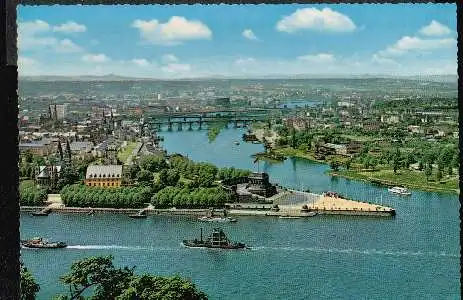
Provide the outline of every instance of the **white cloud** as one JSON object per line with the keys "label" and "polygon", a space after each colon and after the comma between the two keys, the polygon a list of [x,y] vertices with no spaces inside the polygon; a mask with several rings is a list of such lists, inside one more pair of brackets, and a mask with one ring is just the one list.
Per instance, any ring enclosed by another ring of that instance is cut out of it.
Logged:
{"label": "white cloud", "polygon": [[[55,37],[52,32],[58,27],[51,27],[48,23],[41,20],[36,20],[20,23],[19,22],[18,31],[18,48],[21,50],[39,50],[43,48],[47,48],[55,52],[62,53],[73,53],[82,51],[83,49],[67,38],[61,40]],[[59,26],[60,28],[67,24],[69,24],[69,22]]]}
{"label": "white cloud", "polygon": [[298,60],[306,61],[314,63],[330,63],[334,62],[335,58],[332,54],[324,53],[318,53],[320,54],[310,55],[306,55],[297,57]]}
{"label": "white cloud", "polygon": [[150,62],[145,59],[132,59],[132,62],[138,66],[142,67],[146,67],[151,65]]}
{"label": "white cloud", "polygon": [[163,71],[167,73],[186,73],[190,71],[191,69],[191,65],[187,64],[185,64],[171,63],[161,68],[162,70]]}
{"label": "white cloud", "polygon": [[71,33],[84,32],[87,30],[86,26],[81,24],[79,24],[73,21],[69,21],[67,22],[57,26],[54,26],[52,30],[55,32]]}
{"label": "white cloud", "polygon": [[187,20],[186,18],[179,16],[173,16],[165,23],[161,23],[157,20],[154,19],[149,21],[140,20],[136,20],[132,23],[132,27],[139,29],[141,38],[148,42],[153,44],[174,45],[179,44],[187,40],[192,40],[209,39],[213,36],[211,30],[204,24],[197,20]]}
{"label": "white cloud", "polygon": [[384,50],[379,51],[379,55],[386,57],[387,56],[399,56],[411,52],[433,50],[452,47],[456,45],[456,40],[452,38],[436,39],[423,39],[416,37],[404,36],[393,45]]}
{"label": "white cloud", "polygon": [[452,31],[446,26],[434,20],[432,20],[430,24],[422,28],[421,28],[419,32],[423,35],[430,36],[442,36],[450,34]]}
{"label": "white cloud", "polygon": [[234,63],[237,65],[245,65],[254,63],[257,61],[253,58],[249,57],[247,58],[240,58],[236,59]]}
{"label": "white cloud", "polygon": [[168,63],[175,63],[179,61],[179,60],[175,55],[171,54],[164,54],[162,58],[163,62]]}
{"label": "white cloud", "polygon": [[350,32],[355,30],[356,26],[352,20],[347,16],[329,8],[325,8],[321,10],[314,8],[305,8],[303,9],[297,9],[292,15],[283,17],[277,24],[276,27],[277,31],[292,33],[301,30],[309,29],[321,31],[344,32]]}
{"label": "white cloud", "polygon": [[51,27],[50,26],[47,22],[40,20],[34,20],[36,21],[31,21],[23,22],[19,23],[18,28],[19,34],[32,35],[36,33],[42,32],[46,32],[50,31]]}
{"label": "white cloud", "polygon": [[22,56],[19,56],[18,59],[18,67],[27,67],[35,65],[38,63],[37,61],[31,58]]}
{"label": "white cloud", "polygon": [[242,32],[242,36],[247,39],[252,40],[259,40],[258,38],[251,29],[246,29]]}
{"label": "white cloud", "polygon": [[82,61],[88,62],[92,62],[97,63],[106,62],[110,60],[105,54],[87,54],[82,57]]}
{"label": "white cloud", "polygon": [[65,53],[74,53],[83,51],[83,49],[70,40],[68,39],[65,39],[58,41],[53,47],[56,52]]}
{"label": "white cloud", "polygon": [[384,65],[390,65],[399,66],[400,64],[396,61],[390,58],[382,57],[381,55],[377,54],[373,54],[372,58],[372,62],[375,64]]}

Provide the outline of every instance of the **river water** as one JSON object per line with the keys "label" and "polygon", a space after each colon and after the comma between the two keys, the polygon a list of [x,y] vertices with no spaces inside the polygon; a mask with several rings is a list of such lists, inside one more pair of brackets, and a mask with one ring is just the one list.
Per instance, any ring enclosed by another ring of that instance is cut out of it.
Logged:
{"label": "river water", "polygon": [[235,146],[234,141],[240,141],[244,129],[226,129],[210,144],[205,131],[163,132],[165,146],[168,151],[181,153],[196,161],[208,161],[221,167],[230,166],[267,172],[273,182],[296,189],[309,189],[313,192],[336,191],[353,199],[375,202],[396,208],[396,218],[353,217],[345,216],[319,216],[307,219],[287,219],[248,217],[239,217],[238,223],[222,225],[230,238],[250,245],[252,250],[238,251],[188,249],[181,246],[182,239],[199,237],[200,226],[207,232],[214,226],[197,222],[191,217],[150,217],[144,220],[134,220],[125,216],[108,214],[82,215],[53,214],[43,218],[31,217],[26,214],[21,214],[21,238],[42,236],[55,240],[65,240],[70,246],[64,249],[46,250],[21,249],[22,259],[41,285],[38,299],[50,299],[58,292],[66,292],[68,288],[59,282],[59,276],[68,270],[73,261],[89,256],[113,254],[117,266],[137,266],[136,271],[164,275],[178,274],[190,278],[213,299],[460,299],[459,228],[459,203],[457,195],[412,190],[412,195],[407,197],[390,194],[385,188],[341,178],[332,178],[325,174],[328,166],[299,159],[289,159],[279,164],[253,163],[252,154],[263,150],[261,145],[243,143]]}

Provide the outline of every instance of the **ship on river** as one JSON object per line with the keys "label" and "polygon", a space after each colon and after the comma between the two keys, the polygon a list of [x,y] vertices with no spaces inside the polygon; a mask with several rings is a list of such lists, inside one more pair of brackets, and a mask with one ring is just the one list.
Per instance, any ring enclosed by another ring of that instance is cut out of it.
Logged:
{"label": "ship on river", "polygon": [[203,233],[201,227],[201,233],[200,240],[196,239],[192,240],[183,240],[183,244],[187,247],[196,248],[208,248],[231,249],[243,249],[248,247],[244,243],[234,242],[230,241],[225,234],[222,229],[218,228],[214,228],[213,231],[206,240],[203,240]]}
{"label": "ship on river", "polygon": [[67,244],[63,242],[50,242],[39,237],[36,237],[30,240],[22,240],[21,243],[22,246],[28,248],[52,249],[57,248],[63,248],[67,247]]}

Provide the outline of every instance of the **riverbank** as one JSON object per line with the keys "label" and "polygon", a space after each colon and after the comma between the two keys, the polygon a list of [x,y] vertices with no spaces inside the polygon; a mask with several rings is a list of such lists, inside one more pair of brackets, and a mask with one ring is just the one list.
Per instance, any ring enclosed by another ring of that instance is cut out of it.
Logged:
{"label": "riverbank", "polygon": [[[404,186],[404,187],[433,192],[440,192],[453,193],[460,194],[460,189],[448,185],[444,187],[436,185],[443,185],[438,182],[425,181],[418,184],[415,183],[418,180],[416,174],[413,174],[413,171],[402,171],[398,174],[393,176],[388,176],[387,172],[383,171],[384,177],[376,176],[380,174],[380,172],[357,172],[350,170],[342,170],[334,171],[332,170],[327,173],[332,176],[337,176],[349,179],[359,180],[372,183],[379,184],[386,186]],[[455,178],[455,185],[458,186],[458,182]],[[407,180],[408,179],[415,182],[411,182]],[[393,171],[388,172],[392,173]]]}

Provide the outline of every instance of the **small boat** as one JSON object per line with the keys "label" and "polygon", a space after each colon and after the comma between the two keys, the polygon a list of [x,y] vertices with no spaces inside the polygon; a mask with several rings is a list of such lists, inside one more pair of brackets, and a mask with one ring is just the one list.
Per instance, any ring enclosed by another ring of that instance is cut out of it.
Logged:
{"label": "small boat", "polygon": [[37,237],[30,240],[24,240],[20,242],[23,247],[30,248],[53,249],[56,248],[63,248],[67,247],[67,244],[63,242],[49,242],[39,237]]}
{"label": "small boat", "polygon": [[235,145],[239,145],[241,143],[239,141],[235,141],[234,143]]}
{"label": "small boat", "polygon": [[237,222],[237,219],[229,217],[214,217],[203,216],[198,218],[198,220],[202,222],[220,222],[224,223],[229,222]]}
{"label": "small boat", "polygon": [[394,186],[396,187],[389,188],[388,190],[389,192],[398,194],[403,195],[411,195],[411,191],[410,193],[406,188],[400,187]]}
{"label": "small boat", "polygon": [[196,239],[192,240],[183,240],[183,245],[187,247],[196,248],[207,248],[230,249],[240,249],[249,248],[243,243],[239,243],[230,241],[226,236],[224,232],[219,228],[214,228],[213,231],[207,239],[203,241],[203,233],[201,227],[201,233],[200,240]]}

